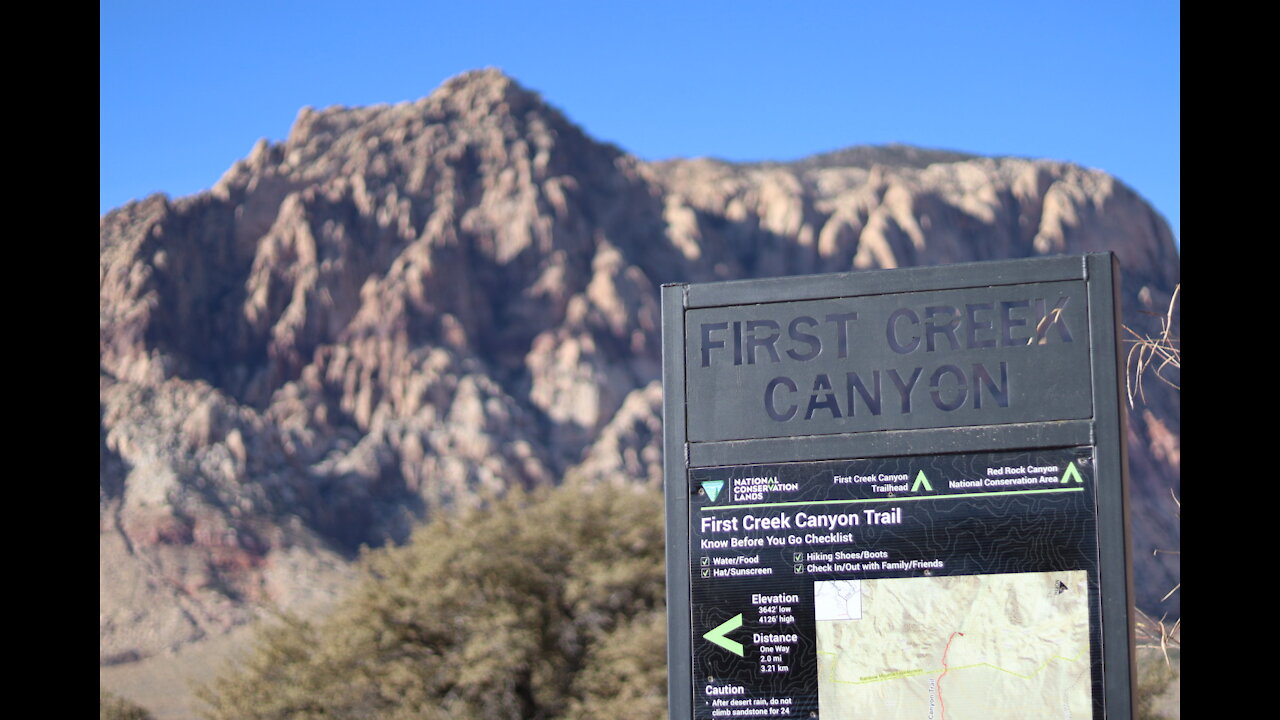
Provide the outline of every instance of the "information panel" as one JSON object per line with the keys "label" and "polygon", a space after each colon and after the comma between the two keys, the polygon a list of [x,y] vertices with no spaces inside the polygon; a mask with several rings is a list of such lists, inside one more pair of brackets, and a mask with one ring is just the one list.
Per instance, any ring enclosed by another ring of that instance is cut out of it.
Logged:
{"label": "information panel", "polygon": [[1101,713],[1097,552],[1092,448],[1081,447],[1029,452],[961,454],[701,468],[688,472],[695,500],[690,504],[692,604],[694,643],[694,718],[973,718],[1019,720],[1027,718],[1092,718]]}
{"label": "information panel", "polygon": [[672,720],[717,720],[733,718],[979,720],[1038,718],[1128,720],[1134,717],[1133,622],[1116,260],[1108,252],[1081,256],[663,287],[664,480],[666,501],[669,705]]}

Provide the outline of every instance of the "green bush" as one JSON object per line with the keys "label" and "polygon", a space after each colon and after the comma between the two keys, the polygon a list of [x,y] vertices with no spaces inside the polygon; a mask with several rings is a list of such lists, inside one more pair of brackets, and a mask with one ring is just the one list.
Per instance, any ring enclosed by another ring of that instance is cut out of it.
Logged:
{"label": "green bush", "polygon": [[662,499],[652,488],[568,485],[556,489],[514,493],[485,510],[439,518],[419,529],[407,545],[369,552],[362,561],[366,579],[330,616],[314,623],[290,616],[260,632],[253,655],[200,691],[209,719],[265,718],[548,718],[581,719],[599,717],[658,718],[665,715],[665,628]]}
{"label": "green bush", "polygon": [[128,700],[115,695],[100,686],[100,720],[153,720],[153,716],[145,709]]}

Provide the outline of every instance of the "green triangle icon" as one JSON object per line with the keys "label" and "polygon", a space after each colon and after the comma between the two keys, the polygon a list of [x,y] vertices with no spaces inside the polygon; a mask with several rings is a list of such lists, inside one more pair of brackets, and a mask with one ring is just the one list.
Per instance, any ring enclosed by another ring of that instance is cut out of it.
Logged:
{"label": "green triangle icon", "polygon": [[1061,483],[1065,484],[1072,480],[1083,485],[1083,479],[1074,462],[1070,462],[1062,478]]}
{"label": "green triangle icon", "polygon": [[715,502],[724,484],[724,480],[718,480],[714,481],[705,481],[701,484],[713,504]]}
{"label": "green triangle icon", "polygon": [[933,489],[929,481],[922,470],[918,472],[911,490],[913,492],[918,491],[922,485],[925,490],[932,492]]}

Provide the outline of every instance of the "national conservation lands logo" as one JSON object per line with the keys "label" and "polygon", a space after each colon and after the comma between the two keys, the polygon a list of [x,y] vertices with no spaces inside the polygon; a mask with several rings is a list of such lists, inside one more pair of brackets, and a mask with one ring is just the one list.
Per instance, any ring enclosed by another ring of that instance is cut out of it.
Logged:
{"label": "national conservation lands logo", "polygon": [[[732,501],[736,503],[767,500],[771,495],[798,491],[799,483],[781,481],[778,475],[765,475],[736,478],[729,481],[732,492]],[[701,488],[711,503],[716,503],[725,488],[726,480],[710,480],[701,482]]]}
{"label": "national conservation lands logo", "polygon": [[712,481],[706,481],[702,482],[702,488],[712,503],[716,502],[720,492],[723,488],[724,484],[724,480],[716,480]]}

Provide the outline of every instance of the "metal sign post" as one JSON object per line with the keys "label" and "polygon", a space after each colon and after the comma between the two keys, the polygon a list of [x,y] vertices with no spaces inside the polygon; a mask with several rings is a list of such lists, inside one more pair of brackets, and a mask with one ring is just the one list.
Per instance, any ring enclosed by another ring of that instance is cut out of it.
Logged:
{"label": "metal sign post", "polygon": [[1132,718],[1133,646],[1124,423],[1118,341],[1118,267],[1110,253],[950,266],[663,287],[664,402],[670,717],[708,720],[723,718]]}

